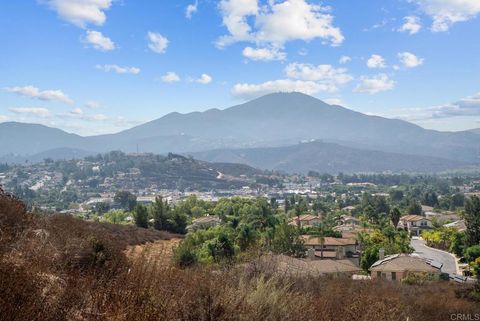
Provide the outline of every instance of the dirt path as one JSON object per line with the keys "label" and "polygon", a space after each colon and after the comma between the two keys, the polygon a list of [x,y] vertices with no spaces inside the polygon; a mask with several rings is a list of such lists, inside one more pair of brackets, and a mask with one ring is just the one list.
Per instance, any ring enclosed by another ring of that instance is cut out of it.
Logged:
{"label": "dirt path", "polygon": [[172,252],[173,248],[181,242],[181,238],[173,238],[169,240],[158,240],[154,242],[150,242],[142,245],[129,246],[125,252],[128,258],[134,261],[140,259],[158,263],[171,264]]}

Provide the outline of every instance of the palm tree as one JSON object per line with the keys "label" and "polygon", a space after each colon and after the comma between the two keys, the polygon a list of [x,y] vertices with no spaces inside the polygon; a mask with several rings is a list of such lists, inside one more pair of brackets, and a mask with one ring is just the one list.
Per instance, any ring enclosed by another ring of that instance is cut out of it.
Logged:
{"label": "palm tree", "polygon": [[319,240],[321,255],[321,259],[323,259],[323,255],[325,240],[325,227],[323,223],[323,222],[319,224],[316,229],[313,230],[310,235],[309,239],[318,238]]}

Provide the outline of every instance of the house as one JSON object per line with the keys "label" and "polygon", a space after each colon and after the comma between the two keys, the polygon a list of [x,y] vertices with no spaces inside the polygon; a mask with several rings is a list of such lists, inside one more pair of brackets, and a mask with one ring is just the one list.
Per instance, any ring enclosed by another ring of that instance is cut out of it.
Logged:
{"label": "house", "polygon": [[210,215],[212,216],[206,216],[198,218],[193,220],[191,225],[187,226],[187,231],[194,231],[199,229],[203,229],[219,225],[221,221],[219,217],[215,215]]}
{"label": "house", "polygon": [[433,228],[432,223],[430,219],[419,215],[407,215],[402,217],[401,216],[399,223],[399,227],[402,227],[406,229],[410,234],[415,236],[419,236],[423,230],[428,230]]}
{"label": "house", "polygon": [[369,270],[370,271],[372,280],[380,278],[393,281],[397,280],[401,280],[411,273],[418,274],[430,274],[439,279],[441,272],[441,265],[436,262],[432,262],[416,256],[403,254],[396,254],[394,255],[387,256],[379,260],[372,265]]}
{"label": "house", "polygon": [[353,226],[362,224],[360,223],[362,222],[358,219],[352,216],[346,215],[341,215],[339,220],[338,221],[338,225]]}
{"label": "house", "polygon": [[312,227],[321,223],[321,221],[320,217],[309,214],[305,214],[307,215],[301,215],[290,220],[289,224],[291,225],[303,227]]}
{"label": "house", "polygon": [[313,250],[315,258],[322,259],[342,259],[346,257],[352,257],[356,256],[357,252],[358,242],[354,239],[348,238],[344,238],[324,237],[322,242],[321,238],[315,236],[307,235],[301,235],[304,242],[304,246],[309,250]]}
{"label": "house", "polygon": [[443,225],[444,227],[449,228],[453,228],[457,230],[458,232],[462,232],[466,231],[466,227],[465,222],[464,220],[459,220]]}

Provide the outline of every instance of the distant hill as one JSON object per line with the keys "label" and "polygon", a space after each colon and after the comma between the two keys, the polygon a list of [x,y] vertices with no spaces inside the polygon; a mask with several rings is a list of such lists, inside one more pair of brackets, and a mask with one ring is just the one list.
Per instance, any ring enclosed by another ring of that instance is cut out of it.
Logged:
{"label": "distant hill", "polygon": [[0,163],[8,163],[12,164],[25,163],[35,163],[44,161],[46,159],[59,160],[63,160],[82,159],[87,156],[93,155],[95,153],[73,148],[56,148],[35,154],[29,155],[7,154],[0,157]]}
{"label": "distant hill", "polygon": [[60,130],[38,125],[11,123],[0,124],[0,156],[10,154],[26,156],[63,148],[72,148],[94,153],[116,150],[127,152],[149,152],[163,154],[170,152],[179,153],[202,152],[217,149],[230,149],[290,146],[302,141],[320,140],[358,149],[424,156],[454,160],[460,163],[480,163],[480,140],[475,132],[443,132],[425,129],[404,121],[366,115],[340,106],[327,104],[313,97],[298,93],[279,93],[264,96],[246,103],[222,110],[216,109],[185,114],[173,113],[152,121],[115,134],[85,137],[66,133]]}
{"label": "distant hill", "polygon": [[423,156],[401,154],[351,148],[332,143],[312,142],[283,147],[240,149],[223,149],[196,153],[192,155],[199,159],[214,162],[226,162],[243,163],[258,168],[279,170],[291,173],[306,173],[311,169],[322,173],[355,172],[381,172],[385,171],[400,172],[435,172],[464,167],[466,164],[461,162],[438,158]]}
{"label": "distant hill", "polygon": [[480,128],[476,129],[474,129],[468,131],[475,134],[479,134],[480,136]]}

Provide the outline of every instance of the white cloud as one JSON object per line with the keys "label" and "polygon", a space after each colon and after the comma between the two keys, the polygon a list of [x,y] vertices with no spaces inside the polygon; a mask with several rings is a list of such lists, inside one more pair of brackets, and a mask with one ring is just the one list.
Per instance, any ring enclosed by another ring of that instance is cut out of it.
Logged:
{"label": "white cloud", "polygon": [[230,33],[218,39],[217,46],[222,47],[236,42],[245,41],[270,45],[274,47],[282,47],[287,41],[298,40],[309,41],[318,38],[322,39],[334,46],[340,45],[344,39],[340,29],[333,26],[333,16],[327,13],[328,8],[317,4],[310,4],[305,0],[286,0],[282,2],[271,1],[260,7],[257,0],[220,0],[220,9],[223,19],[223,23]]}
{"label": "white cloud", "polygon": [[345,84],[353,79],[353,77],[347,73],[347,69],[343,68],[339,68],[337,69],[330,65],[316,65],[297,63],[290,63],[285,69],[286,75],[290,78],[304,80],[309,81],[313,81],[322,82],[329,85],[333,88],[339,85]]}
{"label": "white cloud", "polygon": [[311,95],[320,92],[332,92],[336,89],[327,84],[318,83],[313,81],[308,81],[285,79],[269,81],[259,84],[238,83],[232,89],[232,95],[244,99],[251,99],[259,97],[266,94],[280,92],[300,92]]}
{"label": "white cloud", "polygon": [[91,122],[101,122],[110,120],[110,117],[106,115],[102,114],[86,114],[79,108],[77,108],[72,111],[65,113],[57,114],[57,117],[64,119],[74,119],[86,121]]}
{"label": "white cloud", "polygon": [[165,75],[161,76],[161,79],[163,82],[170,83],[176,82],[180,81],[180,77],[174,72],[167,72]]}
{"label": "white cloud", "polygon": [[83,28],[90,23],[100,26],[104,24],[106,20],[106,16],[104,11],[108,10],[112,4],[112,0],[39,0],[40,2],[48,5],[51,9],[56,11],[61,18],[73,24]]}
{"label": "white cloud", "polygon": [[149,41],[148,47],[154,52],[160,54],[161,54],[165,53],[169,43],[169,40],[165,37],[158,33],[152,32],[148,32],[147,37]]}
{"label": "white cloud", "polygon": [[398,30],[398,31],[403,32],[407,32],[411,35],[418,33],[422,27],[421,23],[420,22],[420,18],[415,16],[408,16],[404,17],[404,23]]}
{"label": "white cloud", "polygon": [[401,63],[407,68],[414,68],[419,66],[423,64],[424,60],[423,58],[420,58],[413,54],[409,52],[398,53],[398,57]]}
{"label": "white cloud", "polygon": [[36,87],[32,86],[25,86],[21,87],[8,87],[4,88],[5,91],[19,94],[20,95],[28,97],[46,101],[55,101],[62,102],[68,104],[74,104],[73,100],[71,99],[64,93],[60,90],[45,90],[43,91]]}
{"label": "white cloud", "polygon": [[112,71],[118,74],[139,74],[141,70],[138,68],[134,67],[120,66],[113,64],[110,64],[106,65],[96,65],[96,69],[105,71],[106,72],[110,72]]}
{"label": "white cloud", "polygon": [[186,18],[191,19],[194,13],[195,14],[197,12],[198,8],[198,0],[196,0],[194,4],[190,4],[186,7],[186,11],[185,12]]}
{"label": "white cloud", "polygon": [[258,48],[246,47],[243,51],[243,56],[249,59],[256,61],[262,60],[263,61],[281,60],[285,60],[286,58],[286,53],[282,51],[277,48]]}
{"label": "white cloud", "polygon": [[374,54],[367,60],[367,64],[368,68],[385,68],[386,66],[384,58],[382,56],[375,54]]}
{"label": "white cloud", "polygon": [[199,79],[194,79],[191,81],[196,82],[202,84],[207,84],[211,83],[213,79],[210,75],[206,74],[202,74]]}
{"label": "white cloud", "polygon": [[396,84],[393,80],[389,79],[388,75],[384,74],[379,74],[371,77],[362,77],[360,82],[354,90],[354,92],[361,93],[365,93],[374,94],[385,91],[392,90]]}
{"label": "white cloud", "polygon": [[347,56],[343,55],[345,56],[340,57],[339,62],[341,64],[345,64],[351,61],[351,57]]}
{"label": "white cloud", "polygon": [[341,98],[328,98],[323,100],[325,101],[324,102],[331,105],[346,106],[346,105]]}
{"label": "white cloud", "polygon": [[89,101],[85,103],[85,107],[92,109],[96,109],[101,107],[100,103],[96,101]]}
{"label": "white cloud", "polygon": [[447,118],[456,117],[480,117],[480,93],[461,99],[455,102],[437,106],[413,108],[406,108],[393,110],[387,113],[382,115],[388,117],[393,117],[409,121],[422,121],[426,120]]}
{"label": "white cloud", "polygon": [[8,117],[4,115],[0,115],[0,122],[3,122],[8,121],[9,118]]}
{"label": "white cloud", "polygon": [[44,118],[50,117],[51,115],[49,110],[45,108],[35,107],[20,107],[16,108],[10,108],[9,111],[16,114],[24,114],[37,117]]}
{"label": "white cloud", "polygon": [[430,29],[434,32],[443,32],[448,30],[455,23],[467,21],[476,17],[480,12],[480,1],[476,0],[409,0],[412,2],[417,3],[421,10],[433,19],[433,23]]}
{"label": "white cloud", "polygon": [[101,51],[110,51],[115,49],[116,47],[113,41],[109,38],[105,36],[100,32],[91,30],[87,30],[85,39],[84,40],[85,43],[90,45],[94,48]]}

